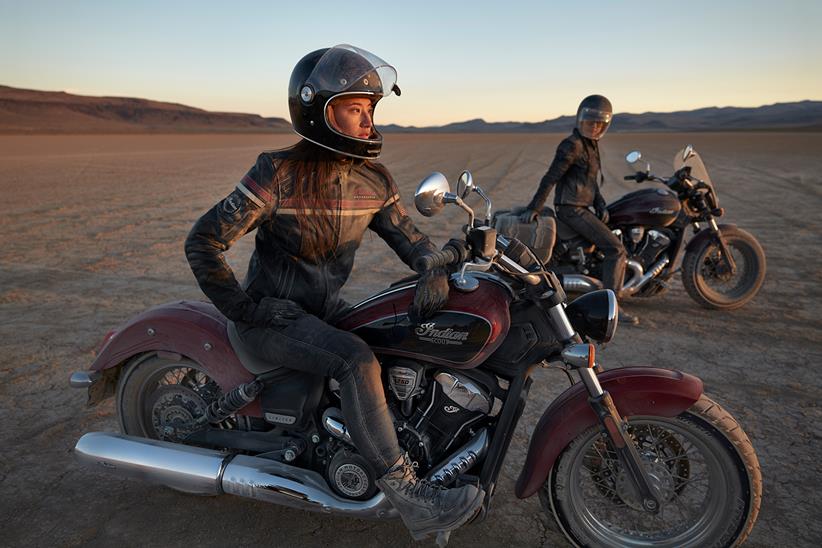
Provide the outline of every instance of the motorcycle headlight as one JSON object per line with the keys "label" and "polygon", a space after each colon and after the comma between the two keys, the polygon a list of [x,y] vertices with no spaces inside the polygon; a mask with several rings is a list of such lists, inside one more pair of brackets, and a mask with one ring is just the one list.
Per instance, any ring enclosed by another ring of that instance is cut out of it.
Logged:
{"label": "motorcycle headlight", "polygon": [[601,343],[609,342],[613,337],[617,327],[618,309],[617,299],[613,291],[609,289],[603,289],[584,294],[568,304],[565,311],[573,328],[579,333]]}

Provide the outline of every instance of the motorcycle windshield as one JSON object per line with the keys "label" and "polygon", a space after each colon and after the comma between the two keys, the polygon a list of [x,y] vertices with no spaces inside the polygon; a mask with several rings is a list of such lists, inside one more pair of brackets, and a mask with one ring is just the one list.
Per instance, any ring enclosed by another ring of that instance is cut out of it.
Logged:
{"label": "motorcycle windshield", "polygon": [[703,181],[713,189],[714,187],[702,160],[698,153],[691,147],[690,152],[687,158],[684,157],[686,150],[690,147],[686,147],[677,152],[674,158],[673,163],[674,170],[676,171],[685,166],[691,167],[691,175],[692,177]]}

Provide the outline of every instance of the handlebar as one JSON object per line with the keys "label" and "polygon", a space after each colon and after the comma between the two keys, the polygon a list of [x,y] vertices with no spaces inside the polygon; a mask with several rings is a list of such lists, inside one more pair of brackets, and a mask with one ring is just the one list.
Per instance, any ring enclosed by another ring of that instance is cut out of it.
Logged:
{"label": "handlebar", "polygon": [[623,180],[633,180],[639,183],[652,178],[653,180],[654,176],[642,171],[639,171],[634,174],[625,176]]}
{"label": "handlebar", "polygon": [[458,248],[456,244],[452,241],[445,245],[442,250],[431,253],[417,258],[412,265],[414,270],[420,273],[437,268],[446,266],[462,262],[467,259],[467,251],[464,247]]}

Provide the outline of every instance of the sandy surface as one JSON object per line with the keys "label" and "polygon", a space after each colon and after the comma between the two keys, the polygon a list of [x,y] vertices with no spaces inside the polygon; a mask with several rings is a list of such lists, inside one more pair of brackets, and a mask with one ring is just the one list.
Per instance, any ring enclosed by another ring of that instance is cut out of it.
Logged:
{"label": "sandy surface", "polygon": [[[69,372],[87,368],[103,333],[146,307],[175,299],[202,299],[181,249],[193,220],[230,191],[262,149],[278,147],[294,141],[290,136],[218,136],[144,136],[22,137],[0,136],[0,190],[5,207],[0,220],[4,243],[0,248],[0,510],[0,546],[248,546],[400,546],[413,544],[401,524],[329,518],[234,497],[196,498],[132,480],[123,480],[77,466],[70,453],[74,443],[85,431],[117,429],[111,401],[87,411],[84,392],[67,387]],[[621,157],[632,148],[640,148],[659,174],[669,175],[673,153],[690,141],[703,155],[727,212],[726,220],[754,233],[766,250],[769,272],[758,298],[739,311],[713,312],[696,307],[677,280],[670,292],[655,300],[631,303],[630,310],[642,318],[641,328],[619,328],[615,341],[599,354],[607,366],[644,364],[683,369],[704,379],[707,392],[729,408],[743,425],[758,452],[764,478],[764,501],[748,546],[819,546],[822,534],[819,510],[822,488],[822,388],[816,368],[822,359],[822,262],[819,251],[822,240],[822,134],[614,134],[603,140],[603,160],[609,182],[603,190],[611,200],[635,186],[620,179],[628,171]],[[383,162],[393,171],[409,207],[416,183],[431,170],[443,171],[452,181],[467,167],[500,208],[527,202],[552,155],[560,135],[389,135]],[[489,520],[454,533],[450,546],[565,546],[565,540],[547,528],[536,497],[520,502],[512,493],[530,433],[544,408],[568,383],[559,372],[538,371],[525,414],[506,460]],[[356,301],[408,272],[380,240],[367,237],[345,295]],[[465,220],[456,208],[430,220],[411,213],[438,243],[444,243]],[[242,273],[254,239],[246,237],[229,253],[230,262]]]}

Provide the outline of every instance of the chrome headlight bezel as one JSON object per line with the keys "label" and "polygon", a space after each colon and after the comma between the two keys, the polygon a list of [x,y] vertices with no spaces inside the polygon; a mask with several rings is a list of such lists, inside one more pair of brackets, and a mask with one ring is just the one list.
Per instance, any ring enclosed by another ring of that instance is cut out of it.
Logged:
{"label": "chrome headlight bezel", "polygon": [[581,334],[601,343],[606,343],[612,340],[615,334],[618,322],[618,305],[616,297],[613,291],[608,288],[587,293],[579,297],[567,305],[565,311],[574,330]]}

